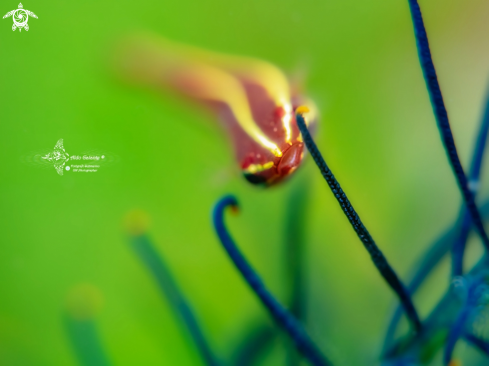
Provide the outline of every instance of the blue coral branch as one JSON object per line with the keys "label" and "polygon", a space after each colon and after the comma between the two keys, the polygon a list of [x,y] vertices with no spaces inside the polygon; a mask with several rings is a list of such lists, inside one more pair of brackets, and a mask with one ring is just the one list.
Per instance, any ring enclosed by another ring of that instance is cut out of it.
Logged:
{"label": "blue coral branch", "polygon": [[[458,278],[425,320],[422,332],[412,336],[402,337],[394,343],[384,355],[384,365],[403,365],[412,364],[429,363],[443,346],[454,349],[450,344],[455,344],[458,339],[467,333],[460,333],[460,329],[466,331],[474,325],[474,321],[478,319],[479,311],[483,310],[482,305],[486,303],[488,288],[487,284],[489,263],[489,255],[484,255],[474,267],[462,278]],[[452,334],[450,340],[446,339],[448,333]],[[469,313],[464,314],[465,308]]]}
{"label": "blue coral branch", "polygon": [[464,337],[466,341],[467,341],[478,349],[486,355],[489,356],[489,344],[486,340],[482,339],[471,333],[467,333]]}
{"label": "blue coral branch", "polygon": [[464,207],[461,214],[462,222],[457,236],[452,246],[452,277],[459,276],[463,275],[463,258],[467,241],[469,236],[472,222],[468,210]]}
{"label": "blue coral branch", "polygon": [[305,243],[304,239],[305,233],[305,228],[307,197],[308,190],[305,183],[301,182],[299,186],[293,188],[293,190],[290,194],[287,205],[287,213],[285,227],[285,238],[287,266],[287,273],[290,273],[291,293],[289,303],[290,309],[294,316],[301,320],[304,314],[305,302],[304,269]]}
{"label": "blue coral branch", "polygon": [[483,297],[485,292],[487,292],[488,288],[485,282],[486,278],[483,276],[472,280],[470,284],[466,285],[467,289],[466,300],[464,305],[450,328],[444,350],[443,359],[445,365],[449,366],[455,346],[458,340],[463,337],[466,331],[466,328],[470,320],[478,308],[481,297]]}
{"label": "blue coral branch", "polygon": [[169,302],[175,312],[180,316],[206,365],[211,366],[219,366],[220,364],[217,357],[212,350],[189,304],[179,288],[166,264],[161,256],[154,247],[146,234],[130,237],[135,251],[151,273],[159,286],[162,293]]}
{"label": "blue coral branch", "polygon": [[[408,285],[408,290],[412,296],[451,247],[452,249],[452,275],[457,276],[463,274],[463,255],[470,230],[472,222],[470,215],[465,205],[462,205],[457,219],[454,224],[431,245],[420,261],[417,262],[415,268],[416,271]],[[482,164],[487,141],[487,137],[489,128],[489,93],[488,91],[485,108],[477,136],[475,147],[472,155],[471,166],[469,175],[474,194],[477,193],[477,187],[479,183]],[[384,353],[388,350],[393,339],[403,312],[402,306],[397,307],[387,330],[383,348]],[[489,213],[489,201],[481,206],[481,210],[484,221],[488,219]]]}
{"label": "blue coral branch", "polygon": [[77,319],[68,314],[67,313],[64,320],[65,326],[70,340],[81,366],[109,366],[112,364],[106,354],[95,323],[93,319]]}
{"label": "blue coral branch", "polygon": [[[484,154],[487,143],[487,139],[489,128],[489,90],[487,93],[485,108],[477,136],[477,138],[472,157],[471,167],[469,173],[469,185],[475,197],[477,194]],[[470,214],[464,206],[463,218],[463,222],[457,239],[452,250],[452,276],[459,276],[463,274],[463,257],[471,225]]]}
{"label": "blue coral branch", "polygon": [[[414,271],[408,284],[408,290],[413,296],[435,267],[439,264],[441,260],[450,250],[453,246],[461,228],[463,216],[463,209],[455,222],[449,226],[447,230],[429,246],[427,250],[413,267]],[[385,338],[383,348],[384,355],[390,348],[396,332],[400,320],[404,312],[403,308],[400,304],[396,309],[388,327]],[[481,206],[481,211],[485,222],[489,219],[489,201],[485,201]]]}
{"label": "blue coral branch", "polygon": [[245,337],[237,347],[232,357],[233,362],[232,364],[236,366],[247,366],[256,365],[258,361],[272,345],[274,340],[277,338],[278,330],[274,326],[266,324],[254,329],[245,335]]}
{"label": "blue coral branch", "polygon": [[469,308],[464,308],[459,315],[450,329],[448,337],[446,342],[444,351],[443,355],[443,359],[444,365],[448,366],[452,358],[452,354],[456,344],[459,339],[463,334],[468,320],[471,312]]}
{"label": "blue coral branch", "polygon": [[[413,295],[431,272],[451,247],[452,249],[452,275],[457,276],[463,274],[463,255],[470,230],[472,222],[470,215],[465,205],[462,205],[457,219],[454,224],[431,245],[420,261],[416,263],[415,272],[408,285],[409,292]],[[469,175],[474,194],[477,194],[477,187],[479,183],[484,154],[487,143],[487,139],[489,127],[489,90],[487,95],[485,108],[477,136],[475,147],[472,155],[471,164]],[[399,322],[403,313],[403,308],[398,306],[392,318],[387,331],[383,348],[385,353],[388,349],[394,337]],[[488,219],[489,211],[489,201],[481,206],[481,210],[484,221]]]}
{"label": "blue coral branch", "polygon": [[231,196],[227,196],[218,201],[213,211],[213,223],[217,234],[224,248],[236,267],[248,284],[259,298],[277,324],[292,338],[298,350],[312,365],[319,366],[333,365],[322,353],[309,336],[295,317],[282,306],[269,291],[256,272],[250,265],[237,247],[227,230],[224,223],[224,212],[227,207],[232,207],[237,208],[238,203],[235,197]]}
{"label": "blue coral branch", "polygon": [[447,111],[444,103],[435,68],[432,58],[427,35],[423,21],[421,11],[417,0],[408,0],[411,12],[414,28],[419,58],[434,112],[438,126],[445,149],[460,190],[475,227],[481,238],[486,249],[489,250],[489,238],[486,232],[478,209],[475,203],[474,196],[469,188],[468,181],[459,158],[450,126]]}
{"label": "blue coral branch", "polygon": [[[455,238],[459,230],[461,223],[459,218],[438,238],[430,245],[426,251],[416,263],[413,267],[414,271],[408,283],[408,290],[412,297],[413,296],[428,276],[441,260],[450,250],[455,242]],[[400,303],[396,308],[387,329],[384,341],[382,354],[385,354],[390,349],[396,333],[400,321],[404,312],[403,306]],[[489,210],[489,205],[486,205],[486,211]]]}
{"label": "blue coral branch", "polygon": [[487,137],[489,129],[489,87],[486,93],[486,101],[482,119],[478,134],[476,143],[473,154],[469,175],[469,184],[474,184],[476,188],[479,183],[479,179],[481,172],[482,163],[487,142]]}
{"label": "blue coral branch", "polygon": [[316,164],[353,228],[356,233],[371,257],[374,264],[382,276],[391,288],[397,295],[416,331],[420,331],[422,325],[411,298],[406,288],[381,251],[359,217],[342,188],[325,161],[308,130],[303,116],[299,113],[296,117],[298,126],[301,132],[304,141]]}
{"label": "blue coral branch", "polygon": [[[288,281],[291,285],[290,299],[288,302],[291,313],[300,321],[304,320],[307,304],[307,292],[305,284],[305,254],[307,245],[304,239],[305,235],[305,225],[307,218],[307,201],[309,191],[308,186],[308,180],[303,179],[294,186],[289,194],[286,213],[285,232],[285,251],[288,277]],[[298,366],[300,363],[300,359],[294,347],[288,347],[287,362],[287,366]]]}

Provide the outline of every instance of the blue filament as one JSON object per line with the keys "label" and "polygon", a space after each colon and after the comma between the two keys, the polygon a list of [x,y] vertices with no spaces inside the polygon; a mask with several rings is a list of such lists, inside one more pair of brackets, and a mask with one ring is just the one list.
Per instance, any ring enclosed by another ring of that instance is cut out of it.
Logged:
{"label": "blue filament", "polygon": [[[479,308],[478,304],[485,304],[487,297],[487,278],[489,262],[489,255],[484,255],[474,267],[462,278],[458,279],[455,286],[449,289],[431,312],[426,318],[422,332],[415,335],[401,338],[384,355],[388,365],[399,365],[409,360],[413,361],[413,364],[428,364],[443,345],[454,348],[449,344],[455,342],[461,336],[467,338],[465,333],[476,318]],[[447,333],[450,329],[454,340],[447,340]],[[468,309],[470,314],[465,316],[463,313],[464,309]],[[463,333],[458,329],[464,329]]]}
{"label": "blue filament", "polygon": [[256,365],[258,360],[265,352],[269,348],[270,348],[278,333],[276,328],[269,325],[262,325],[262,326],[254,329],[248,333],[246,335],[234,352],[232,359],[235,366],[245,366]]}
{"label": "blue filament", "polygon": [[68,335],[79,361],[82,366],[110,366],[111,364],[106,354],[97,330],[96,324],[93,319],[87,319],[79,320],[69,315],[65,315],[64,322]]}
{"label": "blue filament", "polygon": [[489,343],[479,337],[478,337],[471,333],[467,333],[464,338],[470,343],[478,349],[485,354],[489,356]]}
{"label": "blue filament", "polygon": [[178,314],[187,328],[194,342],[206,365],[211,366],[219,366],[220,363],[208,343],[194,314],[190,306],[180,290],[162,257],[156,250],[147,236],[145,234],[131,237],[131,239],[134,249],[153,276],[158,284],[162,293],[172,306],[174,311]]}
{"label": "blue filament", "polygon": [[483,157],[487,142],[487,136],[489,128],[489,87],[486,93],[486,103],[482,119],[481,124],[477,138],[476,144],[473,155],[469,176],[469,181],[477,183],[479,179],[481,171]]}
{"label": "blue filament", "polygon": [[470,232],[472,222],[470,216],[470,214],[464,206],[460,215],[462,222],[460,226],[459,232],[453,244],[452,249],[452,277],[459,276],[463,275],[463,257],[466,245]]}
{"label": "blue filament", "polygon": [[489,239],[485,231],[479,211],[474,200],[474,196],[469,188],[467,178],[465,174],[458,155],[449,122],[447,110],[446,110],[433,61],[431,55],[427,34],[424,25],[420,8],[417,0],[408,0],[411,12],[417,44],[418,53],[420,62],[436,119],[443,143],[460,190],[475,227],[481,238],[486,249],[489,250]]}
{"label": "blue filament", "polygon": [[[445,365],[448,366],[452,358],[452,354],[456,344],[459,339],[464,336],[468,323],[478,307],[481,296],[488,291],[488,287],[485,283],[485,277],[479,277],[469,284],[465,303],[463,307],[460,311],[457,317],[451,326],[449,332],[445,347],[443,360]],[[480,342],[476,343],[480,345]]]}
{"label": "blue filament", "polygon": [[306,299],[305,272],[304,268],[306,244],[304,239],[305,235],[305,223],[307,212],[307,198],[308,190],[305,182],[300,182],[300,185],[294,187],[289,196],[287,204],[287,213],[285,225],[285,237],[287,273],[290,273],[289,280],[291,284],[291,290],[289,304],[289,309],[296,318],[303,319],[306,305],[305,300]]}
{"label": "blue filament", "polygon": [[353,228],[366,249],[369,253],[374,264],[382,276],[391,288],[398,296],[405,309],[407,315],[414,327],[416,331],[420,331],[422,325],[409,293],[375,242],[366,228],[333,174],[322,156],[306,126],[304,118],[301,114],[297,114],[296,117],[298,126],[303,137],[303,139],[316,164]]}
{"label": "blue filament", "polygon": [[[408,289],[411,295],[414,295],[431,272],[440,262],[443,257],[448,253],[453,246],[462,224],[462,210],[457,220],[442,234],[434,242],[418,262],[413,266],[414,272],[408,284]],[[403,307],[399,305],[396,309],[387,330],[383,347],[383,354],[388,351],[394,338],[399,322],[403,314]],[[485,201],[481,206],[481,212],[485,221],[489,219],[489,201]]]}
{"label": "blue filament", "polygon": [[215,206],[213,213],[213,223],[217,234],[225,250],[245,280],[259,298],[277,324],[291,337],[299,351],[310,363],[316,366],[322,366],[331,365],[331,362],[325,357],[293,315],[288,312],[274,297],[265,286],[261,279],[249,264],[237,247],[227,230],[224,223],[224,211],[228,206],[237,207],[237,200],[232,196],[226,196],[219,201]]}
{"label": "blue filament", "polygon": [[[440,261],[450,248],[452,249],[452,276],[460,276],[463,272],[463,256],[467,240],[470,232],[472,221],[466,207],[463,203],[458,216],[454,224],[431,245],[421,261],[416,264],[416,271],[408,285],[409,294],[413,295],[432,270]],[[472,155],[471,164],[469,175],[470,181],[477,186],[480,179],[481,169],[486,146],[489,127],[489,90],[487,95],[485,108],[477,136],[475,147]],[[386,352],[394,336],[403,312],[402,308],[398,307],[395,312],[387,330],[384,344],[383,351]],[[481,207],[483,219],[487,220],[489,213],[489,202],[485,202]],[[475,196],[477,191],[476,186],[473,191]]]}
{"label": "blue filament", "polygon": [[[478,188],[484,154],[487,142],[487,138],[489,129],[489,90],[487,94],[486,104],[482,120],[480,125],[474,150],[469,174],[469,182],[473,185],[472,190],[474,196],[476,196]],[[463,222],[456,242],[454,243],[452,251],[452,272],[453,276],[459,276],[463,274],[463,256],[471,225],[470,214],[464,206],[463,213]]]}

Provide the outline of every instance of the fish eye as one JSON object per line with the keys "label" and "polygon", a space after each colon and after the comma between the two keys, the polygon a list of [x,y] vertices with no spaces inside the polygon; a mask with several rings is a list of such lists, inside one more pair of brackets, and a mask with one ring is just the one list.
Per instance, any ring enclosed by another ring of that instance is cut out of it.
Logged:
{"label": "fish eye", "polygon": [[257,185],[265,185],[267,180],[265,177],[257,174],[243,173],[245,174],[243,174],[246,180],[252,184]]}

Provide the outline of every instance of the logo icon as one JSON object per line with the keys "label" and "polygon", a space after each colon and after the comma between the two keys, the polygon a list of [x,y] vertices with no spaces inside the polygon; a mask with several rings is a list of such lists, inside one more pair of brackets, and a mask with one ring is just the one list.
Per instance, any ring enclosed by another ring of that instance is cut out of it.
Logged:
{"label": "logo icon", "polygon": [[66,163],[69,159],[69,154],[66,153],[64,148],[63,145],[63,139],[59,139],[61,140],[58,140],[54,148],[54,150],[43,157],[41,158],[50,162],[54,162],[54,166],[56,170],[59,175],[63,175],[63,170]]}
{"label": "logo icon", "polygon": [[31,164],[40,165],[48,165],[52,163],[58,174],[63,175],[64,171],[76,173],[97,173],[101,165],[109,165],[117,161],[117,156],[112,154],[105,156],[106,153],[102,154],[97,150],[88,151],[80,155],[69,155],[65,150],[63,143],[63,139],[59,139],[56,144],[53,151],[49,152],[50,153],[37,154],[33,157],[26,158],[25,161]]}
{"label": "logo icon", "polygon": [[13,10],[3,16],[3,20],[4,19],[11,16],[13,17],[13,23],[12,30],[14,31],[18,28],[20,32],[23,27],[27,32],[29,30],[28,21],[29,15],[37,19],[38,17],[33,12],[23,9],[23,4],[19,2],[18,9]]}

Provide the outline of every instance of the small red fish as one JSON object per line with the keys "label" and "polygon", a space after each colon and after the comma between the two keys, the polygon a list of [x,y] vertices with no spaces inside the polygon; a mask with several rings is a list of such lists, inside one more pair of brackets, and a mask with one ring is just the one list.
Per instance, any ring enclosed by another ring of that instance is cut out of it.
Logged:
{"label": "small red fish", "polygon": [[309,99],[297,94],[282,71],[268,62],[252,58],[227,55],[209,51],[150,36],[139,36],[126,41],[118,58],[124,77],[144,84],[176,91],[210,108],[223,123],[233,141],[236,156],[243,174],[249,182],[268,186],[278,183],[295,171],[301,163],[304,155],[304,145],[295,120],[295,111],[298,106],[307,106],[309,110],[306,122],[310,125],[316,122],[317,114],[315,106]]}

